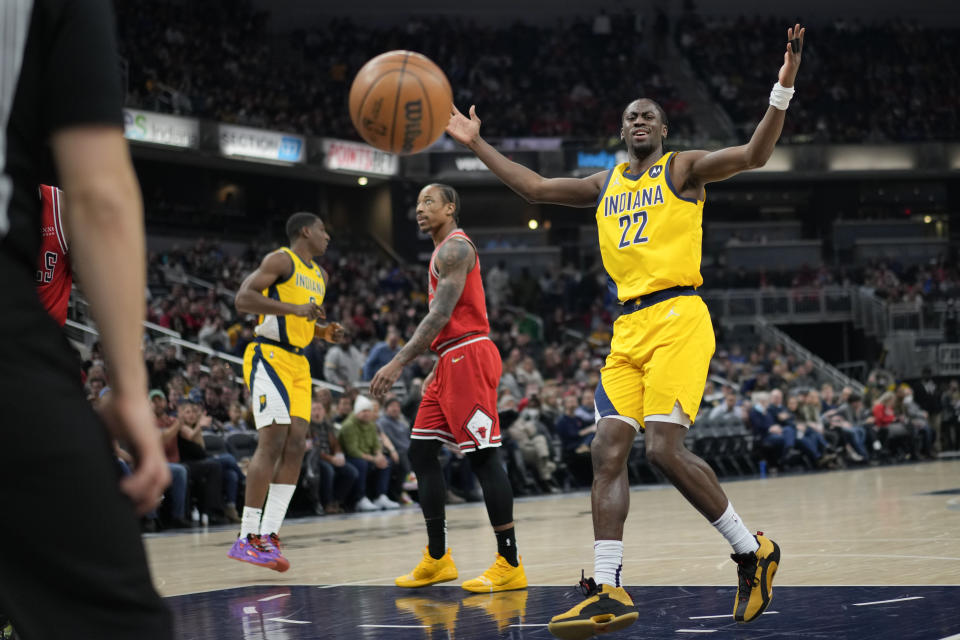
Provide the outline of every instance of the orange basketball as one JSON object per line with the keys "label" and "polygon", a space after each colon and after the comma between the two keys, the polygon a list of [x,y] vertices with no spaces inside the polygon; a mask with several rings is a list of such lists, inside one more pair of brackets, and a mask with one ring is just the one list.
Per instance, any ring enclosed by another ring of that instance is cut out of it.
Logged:
{"label": "orange basketball", "polygon": [[370,60],[359,70],[352,84],[349,96],[349,111],[354,126],[365,141],[382,150],[402,154],[417,153],[434,143],[442,134],[450,117],[452,101],[451,86],[443,71],[432,61],[422,54],[403,50],[395,50],[380,55]]}

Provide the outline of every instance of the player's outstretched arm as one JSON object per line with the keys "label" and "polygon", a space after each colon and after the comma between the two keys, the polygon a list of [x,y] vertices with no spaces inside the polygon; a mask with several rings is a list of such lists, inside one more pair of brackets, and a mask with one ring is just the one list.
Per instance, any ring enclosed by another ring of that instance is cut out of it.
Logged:
{"label": "player's outstretched arm", "polygon": [[446,131],[453,138],[471,149],[484,164],[505,184],[530,203],[548,203],[579,207],[590,207],[595,205],[606,180],[608,171],[603,171],[585,178],[545,178],[530,169],[508,159],[486,142],[480,135],[480,120],[476,113],[475,105],[469,109],[470,118],[465,117],[453,104],[452,113]]}
{"label": "player's outstretched arm", "polygon": [[238,312],[266,315],[294,315],[314,320],[324,315],[319,306],[311,302],[301,305],[296,305],[269,298],[263,295],[262,291],[277,282],[288,278],[293,268],[292,260],[284,251],[275,251],[265,256],[259,267],[244,279],[236,293],[234,303]]}
{"label": "player's outstretched arm", "polygon": [[714,152],[698,151],[682,152],[677,155],[671,170],[678,185],[682,185],[680,190],[698,192],[705,183],[720,181],[742,172],[763,166],[770,158],[782,132],[787,106],[792,95],[794,83],[801,60],[805,29],[798,24],[787,29],[787,41],[783,64],[779,71],[778,82],[771,95],[771,103],[748,144],[726,148]]}
{"label": "player's outstretched arm", "polygon": [[428,313],[420,323],[413,336],[394,358],[376,373],[370,384],[370,392],[376,397],[382,397],[389,390],[399,377],[404,366],[426,351],[448,322],[463,291],[468,273],[475,262],[475,251],[472,245],[462,240],[452,239],[441,246],[435,261],[439,274],[439,278],[436,291]]}

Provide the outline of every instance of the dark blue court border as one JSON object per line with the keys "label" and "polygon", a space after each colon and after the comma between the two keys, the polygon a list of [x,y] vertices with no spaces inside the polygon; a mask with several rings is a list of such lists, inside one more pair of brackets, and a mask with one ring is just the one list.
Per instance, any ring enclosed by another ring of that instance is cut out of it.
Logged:
{"label": "dark blue court border", "polygon": [[[581,598],[577,589],[560,587],[532,587],[527,590],[494,594],[470,594],[455,586],[439,586],[417,591],[383,586],[264,586],[231,589],[166,598],[176,617],[177,638],[188,640],[300,640],[319,638],[410,640],[453,638],[457,640],[551,638],[545,626],[550,617],[576,604]],[[613,640],[706,638],[710,640],[800,638],[805,639],[936,640],[960,633],[960,586],[879,586],[775,587],[770,611],[754,623],[740,625],[732,621],[733,587],[669,587],[627,587],[640,612],[639,621],[627,630],[602,637]]]}

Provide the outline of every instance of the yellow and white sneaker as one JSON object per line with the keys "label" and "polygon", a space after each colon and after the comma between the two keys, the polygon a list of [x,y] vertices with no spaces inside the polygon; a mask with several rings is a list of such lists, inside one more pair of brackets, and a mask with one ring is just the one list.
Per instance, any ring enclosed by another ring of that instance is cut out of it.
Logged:
{"label": "yellow and white sneaker", "polygon": [[488,593],[527,588],[527,580],[521,558],[518,557],[518,566],[514,567],[497,552],[495,563],[480,576],[462,583],[462,589],[477,593]]}
{"label": "yellow and white sneaker", "polygon": [[734,619],[742,623],[749,622],[759,617],[768,606],[772,598],[772,583],[780,562],[780,548],[776,543],[764,536],[760,531],[755,537],[761,547],[755,552],[740,554],[732,554],[731,558],[738,564],[738,588],[735,600]]}
{"label": "yellow and white sneaker", "polygon": [[425,587],[429,585],[451,581],[458,578],[458,572],[452,559],[450,549],[439,559],[435,559],[430,556],[428,548],[425,548],[423,557],[411,573],[395,578],[395,584],[400,587],[409,588]]}
{"label": "yellow and white sneaker", "polygon": [[548,629],[552,635],[563,640],[585,640],[599,634],[619,631],[633,624],[638,619],[639,614],[629,594],[621,587],[614,587],[607,584],[597,585],[592,577],[588,579],[582,576],[579,585],[585,597],[583,601],[565,613],[553,617],[548,625]]}

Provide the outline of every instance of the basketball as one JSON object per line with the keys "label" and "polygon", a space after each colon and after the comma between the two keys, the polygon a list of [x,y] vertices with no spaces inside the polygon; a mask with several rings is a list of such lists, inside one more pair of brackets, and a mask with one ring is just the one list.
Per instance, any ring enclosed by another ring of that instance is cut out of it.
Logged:
{"label": "basketball", "polygon": [[352,84],[349,95],[349,111],[354,126],[364,140],[378,149],[401,154],[411,154],[419,152],[433,144],[444,131],[450,116],[452,101],[451,86],[443,71],[431,60],[422,54],[403,50],[394,50],[370,59],[358,72]]}

